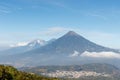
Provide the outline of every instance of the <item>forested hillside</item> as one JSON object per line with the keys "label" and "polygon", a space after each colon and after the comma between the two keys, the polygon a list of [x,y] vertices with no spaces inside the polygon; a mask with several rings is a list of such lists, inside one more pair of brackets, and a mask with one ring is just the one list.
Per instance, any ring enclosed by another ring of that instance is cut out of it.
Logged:
{"label": "forested hillside", "polygon": [[19,71],[13,67],[11,66],[0,65],[0,80],[60,80],[56,78],[49,78],[41,76],[36,75],[33,73],[28,73]]}
{"label": "forested hillside", "polygon": [[120,80],[120,77],[116,75],[115,75],[111,77],[97,76],[96,77],[94,76],[95,77],[91,76],[82,77],[75,79],[77,78],[52,78],[39,75],[37,75],[33,73],[29,73],[21,71],[19,71],[15,68],[11,66],[1,65],[0,66],[0,80]]}

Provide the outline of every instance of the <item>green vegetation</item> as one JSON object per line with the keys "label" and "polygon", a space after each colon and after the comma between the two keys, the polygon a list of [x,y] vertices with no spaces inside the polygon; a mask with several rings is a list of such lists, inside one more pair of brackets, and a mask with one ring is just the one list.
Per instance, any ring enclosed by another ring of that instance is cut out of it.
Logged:
{"label": "green vegetation", "polygon": [[[119,73],[114,72],[114,75],[110,77],[96,76],[97,77],[93,76],[95,77],[91,76],[81,77],[77,79],[76,79],[70,78],[72,79],[68,78],[59,79],[57,78],[52,78],[46,77],[39,75],[37,75],[33,73],[29,73],[21,71],[19,71],[15,68],[11,66],[0,65],[0,80],[120,80],[120,75],[118,75]],[[89,69],[92,67],[93,67],[97,66],[97,64],[94,64],[95,66],[93,66],[93,63],[89,68],[86,68],[85,66],[89,66],[87,65],[83,66],[85,67],[83,68]],[[107,68],[114,70],[115,69],[115,72],[117,68],[111,67],[113,66]],[[66,69],[70,70],[73,69],[71,70],[75,69],[73,66],[69,69],[68,66]],[[52,67],[49,68],[53,70],[55,69],[52,69]],[[100,70],[102,70],[102,68],[103,68],[104,71],[104,68],[102,67]],[[81,70],[81,68],[77,69],[80,70]],[[39,70],[42,71],[42,69]],[[105,63],[104,65],[105,68]],[[57,66],[56,68],[58,69]],[[102,64],[101,65],[103,66]],[[64,67],[65,69],[65,66]],[[44,73],[44,70],[43,71]]]}
{"label": "green vegetation", "polygon": [[28,73],[19,71],[13,67],[11,66],[0,65],[0,80],[60,80],[56,78],[50,78],[36,75],[33,73]]}

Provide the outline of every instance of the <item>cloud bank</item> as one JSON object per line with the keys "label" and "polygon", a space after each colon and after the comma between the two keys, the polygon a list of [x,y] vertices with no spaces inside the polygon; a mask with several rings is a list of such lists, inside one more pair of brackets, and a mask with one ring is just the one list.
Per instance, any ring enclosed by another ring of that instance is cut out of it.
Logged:
{"label": "cloud bank", "polygon": [[87,51],[83,53],[79,56],[83,57],[87,57],[98,58],[112,58],[115,59],[113,58],[120,59],[120,54],[119,53],[109,52],[98,52],[100,53],[96,52],[87,52]]}

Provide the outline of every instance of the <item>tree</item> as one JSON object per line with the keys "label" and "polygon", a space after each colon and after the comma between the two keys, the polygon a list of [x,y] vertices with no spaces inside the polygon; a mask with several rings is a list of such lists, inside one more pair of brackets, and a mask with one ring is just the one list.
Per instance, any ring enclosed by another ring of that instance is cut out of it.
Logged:
{"label": "tree", "polygon": [[3,69],[2,72],[2,77],[1,75],[0,80],[13,80],[13,78],[11,74],[5,71],[7,70]]}

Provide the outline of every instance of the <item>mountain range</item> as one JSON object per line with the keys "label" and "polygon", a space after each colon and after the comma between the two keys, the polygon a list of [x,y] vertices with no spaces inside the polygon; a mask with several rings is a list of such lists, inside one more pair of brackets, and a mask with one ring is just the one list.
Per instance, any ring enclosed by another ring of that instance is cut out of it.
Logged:
{"label": "mountain range", "polygon": [[42,53],[43,55],[43,53],[46,54],[52,54],[50,53],[55,54],[67,54],[74,53],[74,51],[76,51],[80,53],[81,54],[85,52],[85,51],[92,52],[112,52],[119,53],[119,51],[114,49],[109,48],[101,46],[92,42],[88,40],[76,33],[72,31],[69,31],[69,32],[56,40],[52,43],[44,46],[40,48],[30,51],[31,52],[35,54],[39,53],[38,54]]}
{"label": "mountain range", "polygon": [[1,54],[4,55],[10,55],[17,54],[29,51],[34,49],[39,48],[45,45],[50,43],[56,39],[52,39],[48,41],[43,40],[39,39],[35,39],[37,40],[33,40],[28,42],[20,42],[16,44],[12,45],[14,44],[10,45],[10,48],[5,50],[0,51]]}
{"label": "mountain range", "polygon": [[25,52],[42,46],[46,43],[45,42],[44,40],[35,40],[30,42],[24,42],[23,44],[23,42],[13,45],[11,45],[11,48],[0,52],[0,53],[4,53],[4,55],[11,55]]}
{"label": "mountain range", "polygon": [[50,41],[39,40],[35,40],[24,45],[20,46],[12,47],[11,49],[0,52],[1,54],[5,54],[4,55],[0,57],[0,62],[2,63],[11,64],[17,66],[28,66],[45,65],[61,65],[76,64],[94,62],[106,62],[113,63],[112,61],[114,60],[118,62],[120,59],[120,54],[119,50],[106,47],[99,45],[85,38],[73,31],[70,31],[61,37],[57,39],[50,40]]}

